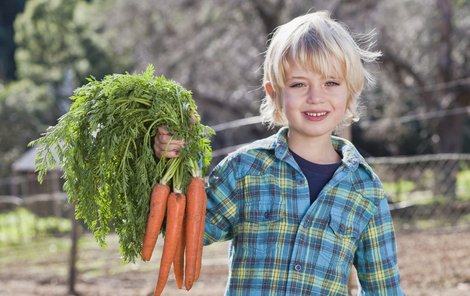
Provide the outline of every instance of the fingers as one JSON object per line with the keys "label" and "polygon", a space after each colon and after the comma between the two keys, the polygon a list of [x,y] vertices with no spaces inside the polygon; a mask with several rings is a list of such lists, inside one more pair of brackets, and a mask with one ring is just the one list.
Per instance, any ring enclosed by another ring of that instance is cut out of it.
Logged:
{"label": "fingers", "polygon": [[178,156],[180,151],[182,147],[182,145],[170,144],[166,144],[160,143],[156,140],[153,147],[155,153],[157,157],[161,158],[164,156],[168,158],[173,158]]}
{"label": "fingers", "polygon": [[172,139],[171,135],[164,127],[160,127],[154,139],[154,146],[153,146],[156,156],[160,158],[164,156],[168,158],[173,158],[178,156],[180,151],[184,146],[184,141]]}

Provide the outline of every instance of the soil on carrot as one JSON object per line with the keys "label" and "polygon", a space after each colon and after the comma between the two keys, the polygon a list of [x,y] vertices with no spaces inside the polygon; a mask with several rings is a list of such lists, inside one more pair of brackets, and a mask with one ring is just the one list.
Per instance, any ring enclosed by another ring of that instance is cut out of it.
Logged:
{"label": "soil on carrot", "polygon": [[[397,239],[399,262],[403,287],[407,295],[424,296],[445,296],[470,295],[470,228],[408,233],[398,232]],[[8,295],[20,296],[24,295],[53,296],[71,295],[68,278],[69,238],[44,238],[15,245],[0,245],[0,296]],[[84,234],[80,240],[77,267],[77,274],[75,287],[76,295],[88,296],[143,296],[152,295],[156,281],[162,245],[162,239],[158,241],[156,250],[150,262],[140,262],[122,265],[119,255],[119,248],[116,237],[110,236],[107,247],[102,250],[88,234]],[[204,248],[203,267],[200,278],[190,291],[178,290],[172,273],[162,295],[175,296],[185,295],[198,296],[223,295],[227,277],[227,261],[229,242],[212,245]]]}

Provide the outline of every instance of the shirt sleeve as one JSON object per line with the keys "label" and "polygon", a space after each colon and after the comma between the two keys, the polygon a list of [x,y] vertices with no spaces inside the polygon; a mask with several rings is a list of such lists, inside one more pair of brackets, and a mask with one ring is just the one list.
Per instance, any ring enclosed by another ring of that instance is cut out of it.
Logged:
{"label": "shirt sleeve", "polygon": [[207,245],[217,241],[223,241],[233,239],[233,225],[235,225],[237,217],[237,186],[236,171],[229,161],[225,161],[216,166],[213,171],[209,176],[208,185],[206,189],[207,195],[207,204],[206,221],[204,239],[204,244]]}
{"label": "shirt sleeve", "polygon": [[397,262],[395,237],[392,220],[387,200],[386,198],[382,198],[380,202],[376,213],[371,220],[362,235],[355,256],[355,265],[361,287],[361,295],[386,295],[390,296],[395,295],[404,295],[400,285],[400,279]]}

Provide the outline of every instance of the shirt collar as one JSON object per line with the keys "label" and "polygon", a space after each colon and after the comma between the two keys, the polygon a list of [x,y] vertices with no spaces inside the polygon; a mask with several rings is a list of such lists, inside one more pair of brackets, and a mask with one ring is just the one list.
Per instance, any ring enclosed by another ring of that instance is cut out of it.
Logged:
{"label": "shirt collar", "polygon": [[[369,174],[373,174],[372,170],[365,160],[350,141],[336,136],[331,137],[334,149],[342,156],[342,162],[349,170],[354,171],[358,169],[359,165],[363,166],[367,170]],[[275,154],[278,159],[286,161],[290,155],[287,142],[287,138],[288,128],[283,126],[274,136],[273,140],[265,142],[264,148],[269,149],[274,149]]]}
{"label": "shirt collar", "polygon": [[332,136],[332,142],[335,149],[337,151],[341,154],[343,164],[347,167],[352,171],[356,171],[360,166],[364,168],[371,177],[373,177],[374,173],[372,169],[368,164],[364,158],[358,151],[352,143],[346,139],[335,136]]}
{"label": "shirt collar", "polygon": [[288,147],[287,138],[288,129],[287,127],[283,127],[277,132],[275,141],[273,143],[273,147],[275,151],[275,154],[278,159],[285,160],[289,155],[289,151]]}

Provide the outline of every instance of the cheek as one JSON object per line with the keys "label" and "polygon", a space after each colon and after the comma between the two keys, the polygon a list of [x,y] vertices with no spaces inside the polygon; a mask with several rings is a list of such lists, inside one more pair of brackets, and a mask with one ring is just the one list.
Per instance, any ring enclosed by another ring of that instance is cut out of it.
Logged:
{"label": "cheek", "polygon": [[282,101],[282,105],[284,114],[288,115],[290,113],[295,109],[295,101],[287,97],[284,97]]}
{"label": "cheek", "polygon": [[336,108],[339,110],[346,112],[350,107],[350,102],[351,102],[350,98],[346,95],[341,95],[343,96],[338,96],[335,101]]}
{"label": "cheek", "polygon": [[342,105],[342,110],[345,112],[350,108],[349,101],[350,100],[346,100],[342,103],[343,107]]}
{"label": "cheek", "polygon": [[297,95],[289,93],[283,93],[282,96],[281,102],[284,108],[291,108],[295,107],[298,103],[299,99],[295,99],[299,97]]}

